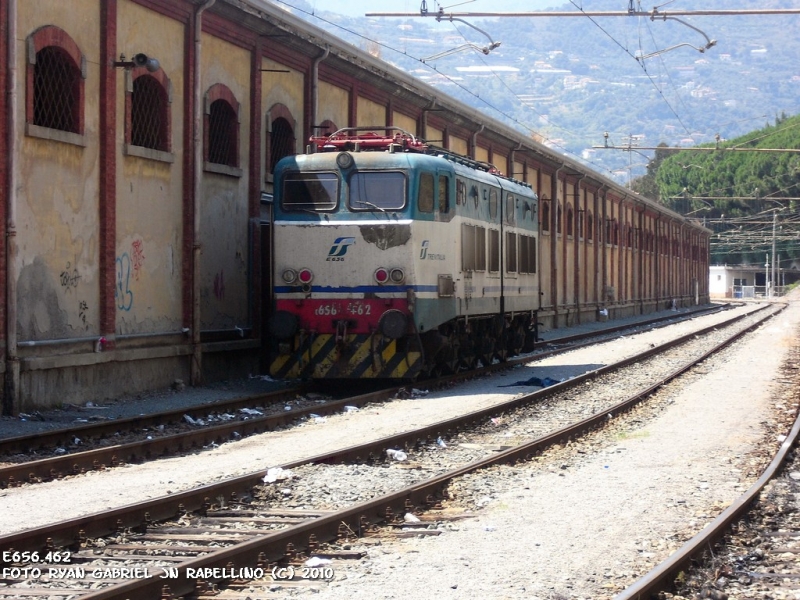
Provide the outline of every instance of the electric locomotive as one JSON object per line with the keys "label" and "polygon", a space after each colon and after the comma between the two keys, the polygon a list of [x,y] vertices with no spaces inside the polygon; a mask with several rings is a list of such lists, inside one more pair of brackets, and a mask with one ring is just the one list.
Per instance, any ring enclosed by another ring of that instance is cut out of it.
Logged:
{"label": "electric locomotive", "polygon": [[533,348],[536,335],[536,311],[539,307],[537,197],[529,185],[503,176],[493,167],[426,144],[400,128],[378,127],[343,129],[327,137],[311,139],[318,152],[283,158],[274,171],[273,255],[273,313],[269,323],[273,346],[270,375],[280,378],[378,378],[407,379],[471,368]]}

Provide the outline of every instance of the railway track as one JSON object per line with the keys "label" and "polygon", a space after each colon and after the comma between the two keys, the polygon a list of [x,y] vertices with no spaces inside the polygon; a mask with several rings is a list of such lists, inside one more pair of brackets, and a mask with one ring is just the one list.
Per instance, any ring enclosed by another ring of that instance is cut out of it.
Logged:
{"label": "railway track", "polygon": [[[698,534],[688,541],[676,552],[618,595],[614,600],[646,600],[666,591],[666,598],[677,600],[692,598],[709,598],[715,600],[742,598],[760,599],[795,598],[800,595],[800,519],[796,508],[800,490],[800,458],[797,451],[800,434],[800,413],[781,441],[773,457],[756,482]],[[793,351],[795,368],[786,376],[794,382],[794,403],[800,402],[800,373],[796,366],[800,358],[800,348],[794,346]]]}
{"label": "railway track", "polygon": [[[380,522],[395,523],[395,516],[434,506],[452,479],[492,464],[525,460],[552,444],[569,440],[605,423],[610,416],[628,409],[709,354],[711,350],[700,353],[622,402],[602,406],[595,415],[526,443],[454,468],[423,466],[418,469],[425,473],[438,468],[441,472],[426,480],[416,481],[401,490],[387,491],[382,496],[331,511],[275,507],[285,488],[293,495],[288,483],[264,486],[262,472],[130,507],[0,538],[0,550],[39,551],[39,558],[66,548],[76,548],[72,564],[86,564],[87,572],[132,577],[96,592],[85,589],[98,584],[98,578],[89,577],[80,598],[140,598],[169,597],[211,590],[215,581],[257,576],[261,571],[236,571],[240,568],[260,569],[279,580],[274,569],[302,568],[298,553],[316,554],[325,542],[355,534],[364,535]],[[487,417],[565,393],[575,394],[574,389],[696,338],[702,333],[694,332],[683,339],[650,350],[642,354],[511,401],[504,408],[480,411],[464,417],[340,452],[283,465],[284,469],[321,469],[320,463],[362,462],[381,461],[387,449],[406,450],[421,462],[424,448],[430,448],[427,454],[436,455],[439,440],[475,423],[485,423]],[[14,591],[26,582],[31,593],[45,593],[50,582],[21,578]],[[98,550],[104,554],[117,550],[122,554],[108,559],[95,554]],[[133,557],[133,545],[146,554],[145,558]],[[243,523],[258,524],[258,529],[243,530]],[[737,336],[759,325],[760,321],[741,329]],[[69,593],[76,594],[74,579],[70,578]],[[97,541],[96,537],[116,531],[112,537]],[[728,345],[736,337],[730,337],[716,346]],[[63,584],[55,570],[54,585]],[[25,568],[22,560],[10,568]],[[161,580],[164,567],[169,579]],[[234,588],[244,583],[233,581]],[[171,555],[159,554],[166,549]]]}
{"label": "railway track", "polygon": [[[361,407],[367,404],[388,401],[397,395],[404,386],[393,386],[356,396],[332,400],[319,400],[315,385],[303,384],[269,393],[217,402],[212,405],[167,411],[0,440],[0,456],[13,456],[13,463],[0,468],[0,488],[14,487],[24,483],[35,484],[98,470],[103,470],[126,464],[136,464],[181,453],[200,450],[245,437],[291,426],[313,415],[328,415],[340,412],[349,406]],[[449,385],[461,380],[575,349],[597,342],[597,338],[608,338],[657,327],[721,310],[714,308],[652,319],[635,325],[621,325],[583,334],[564,336],[549,341],[543,349],[533,354],[492,365],[473,372],[464,372],[430,381],[425,384],[435,388]],[[138,438],[124,443],[108,443],[126,437]],[[32,460],[24,460],[32,455],[43,457]]]}

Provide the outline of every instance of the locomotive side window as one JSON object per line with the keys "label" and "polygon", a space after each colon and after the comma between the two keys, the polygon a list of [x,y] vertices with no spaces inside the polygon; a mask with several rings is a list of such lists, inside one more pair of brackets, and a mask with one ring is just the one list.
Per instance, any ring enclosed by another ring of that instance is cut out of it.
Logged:
{"label": "locomotive side window", "polygon": [[490,218],[493,220],[497,218],[498,210],[498,194],[496,189],[491,189],[489,196],[489,210]]}
{"label": "locomotive side window", "polygon": [[486,229],[482,227],[476,227],[475,244],[475,271],[486,271]]}
{"label": "locomotive side window", "polygon": [[499,247],[500,231],[491,229],[489,231],[489,246],[488,251],[489,265],[488,272],[499,272],[500,266],[500,245]]}
{"label": "locomotive side window", "polygon": [[405,206],[406,189],[405,185],[406,179],[402,172],[356,172],[349,178],[349,207],[353,210],[399,210]]}
{"label": "locomotive side window", "polygon": [[517,234],[515,233],[508,232],[506,241],[507,251],[507,272],[512,273],[517,272]]}
{"label": "locomotive side window", "polygon": [[339,179],[335,173],[317,172],[308,172],[304,173],[288,173],[283,181],[281,205],[285,211],[329,211],[336,208],[339,190]]}
{"label": "locomotive side window", "polygon": [[450,206],[449,197],[449,178],[445,176],[439,176],[438,194],[439,210],[440,214],[448,214]]}
{"label": "locomotive side window", "polygon": [[519,273],[530,273],[529,254],[529,245],[531,238],[524,235],[519,235]]}
{"label": "locomotive side window", "polygon": [[486,229],[482,227],[466,224],[462,224],[461,233],[462,231],[462,270],[466,272],[475,271],[486,271]]}
{"label": "locomotive side window", "polygon": [[523,273],[532,274],[536,273],[536,238],[534,237],[521,235],[519,237],[519,273]]}
{"label": "locomotive side window", "polygon": [[418,207],[421,212],[432,213],[434,209],[434,182],[433,175],[428,173],[421,173],[419,181]]}
{"label": "locomotive side window", "polygon": [[474,271],[476,266],[475,245],[475,237],[476,227],[472,225],[462,224],[461,230],[462,236],[461,242],[462,248],[462,270],[466,272]]}

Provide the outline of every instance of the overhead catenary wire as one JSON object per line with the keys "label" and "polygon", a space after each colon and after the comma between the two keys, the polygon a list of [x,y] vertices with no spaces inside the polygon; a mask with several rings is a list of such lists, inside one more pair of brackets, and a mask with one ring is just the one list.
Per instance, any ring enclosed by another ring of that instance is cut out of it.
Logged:
{"label": "overhead catenary wire", "polygon": [[[349,28],[325,18],[314,12],[308,11],[296,6],[285,0],[273,0],[301,13],[315,18],[323,22],[380,47],[402,55],[417,61],[421,64],[430,69],[464,92],[475,98],[510,122],[514,123],[520,128],[541,139],[549,146],[592,166],[599,170],[614,175],[612,170],[594,161],[588,160],[568,149],[554,140],[542,135],[530,125],[520,121],[479,94],[459,82],[440,70],[434,65],[426,63],[420,59],[381,41],[371,38]],[[529,105],[522,103],[526,108],[530,109]],[[417,13],[412,16],[419,16]]]}

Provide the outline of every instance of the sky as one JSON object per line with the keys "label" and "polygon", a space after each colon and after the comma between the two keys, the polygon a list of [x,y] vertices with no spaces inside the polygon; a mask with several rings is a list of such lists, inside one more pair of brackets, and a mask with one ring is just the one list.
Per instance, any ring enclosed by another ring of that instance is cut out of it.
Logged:
{"label": "sky", "polygon": [[[317,10],[335,12],[352,16],[362,16],[368,12],[418,12],[422,0],[308,0],[309,4]],[[442,7],[451,12],[512,12],[541,10],[545,8],[562,6],[567,0],[438,0]],[[431,12],[438,10],[437,0],[427,0],[428,8]]]}

